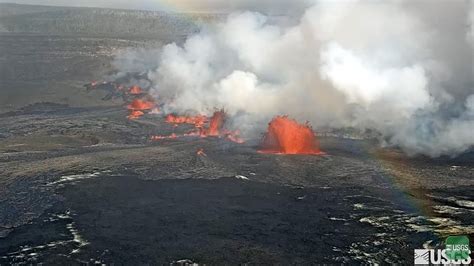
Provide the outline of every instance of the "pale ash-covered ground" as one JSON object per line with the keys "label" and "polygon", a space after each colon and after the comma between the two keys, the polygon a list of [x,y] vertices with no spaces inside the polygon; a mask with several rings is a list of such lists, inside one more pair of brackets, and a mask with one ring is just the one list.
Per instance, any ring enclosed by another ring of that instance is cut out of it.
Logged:
{"label": "pale ash-covered ground", "polygon": [[[472,153],[455,158],[430,159],[423,157],[409,158],[397,150],[382,149],[372,141],[327,137],[320,138],[326,156],[283,156],[257,153],[257,139],[241,145],[218,139],[184,139],[153,142],[148,139],[152,134],[165,135],[172,132],[173,127],[165,123],[160,115],[148,115],[137,121],[126,120],[127,112],[121,99],[103,102],[104,92],[86,92],[82,85],[112,71],[110,63],[115,51],[128,47],[155,46],[181,37],[165,35],[145,38],[62,32],[53,27],[26,33],[21,23],[10,17],[0,23],[13,23],[15,31],[2,33],[0,40],[0,214],[0,263],[30,262],[59,263],[99,262],[104,263],[168,263],[185,259],[198,263],[266,263],[297,264],[319,262],[391,262],[412,263],[413,248],[438,245],[445,235],[458,234],[473,235],[474,201],[472,193],[474,187]],[[51,10],[28,16],[48,21]],[[208,156],[197,156],[196,151],[202,148]],[[85,10],[89,14],[100,14],[104,12]],[[33,8],[28,12],[40,12]]]}

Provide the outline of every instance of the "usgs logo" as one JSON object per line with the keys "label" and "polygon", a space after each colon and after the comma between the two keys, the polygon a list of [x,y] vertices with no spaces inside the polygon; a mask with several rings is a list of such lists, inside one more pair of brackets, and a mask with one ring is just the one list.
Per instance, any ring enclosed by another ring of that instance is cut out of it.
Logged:
{"label": "usgs logo", "polygon": [[433,264],[437,265],[444,264],[442,265],[451,264],[462,264],[469,265],[471,262],[469,238],[466,236],[451,236],[446,239],[445,244],[445,249],[415,249],[414,256],[414,264],[418,265],[422,265]]}
{"label": "usgs logo", "polygon": [[467,257],[463,258],[453,259],[448,255],[448,250],[444,249],[440,250],[430,249],[415,249],[414,264],[419,265],[424,265],[433,264],[437,265],[444,264],[442,265],[451,264],[462,264],[469,265],[471,262],[470,251],[466,251]]}

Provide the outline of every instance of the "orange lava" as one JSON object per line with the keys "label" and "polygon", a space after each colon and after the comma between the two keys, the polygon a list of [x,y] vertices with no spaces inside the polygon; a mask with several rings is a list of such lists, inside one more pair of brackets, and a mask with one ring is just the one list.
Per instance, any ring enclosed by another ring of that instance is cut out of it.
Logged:
{"label": "orange lava", "polygon": [[154,108],[155,104],[151,101],[138,99],[134,99],[128,106],[127,104],[127,109],[129,109],[130,113],[127,117],[129,119],[136,119],[144,115],[144,111],[148,111]]}
{"label": "orange lava", "polygon": [[219,110],[214,112],[213,116],[209,119],[205,115],[189,116],[179,116],[171,114],[166,116],[166,122],[171,123],[176,125],[181,124],[193,124],[195,127],[195,129],[187,133],[179,135],[174,134],[170,136],[152,136],[151,139],[153,140],[172,139],[180,137],[199,137],[203,138],[212,137],[225,138],[233,142],[240,143],[244,143],[244,140],[239,137],[239,131],[232,131],[224,129],[225,118],[226,114],[224,110]]}
{"label": "orange lava", "polygon": [[296,121],[285,116],[277,116],[269,123],[267,131],[263,139],[262,148],[259,152],[264,153],[287,154],[312,154],[319,155],[324,153],[320,151],[319,142],[315,134],[309,124],[300,124]]}
{"label": "orange lava", "polygon": [[197,155],[202,156],[207,156],[207,155],[204,151],[204,149],[200,148],[202,149],[200,149],[197,151]]}
{"label": "orange lava", "polygon": [[236,131],[228,131],[224,134],[227,139],[233,142],[241,144],[246,142],[241,138],[239,137],[240,133],[237,129]]}
{"label": "orange lava", "polygon": [[133,100],[127,107],[130,110],[139,110],[141,111],[145,110],[149,110],[153,108],[154,107],[154,103],[151,101],[144,100],[138,99]]}
{"label": "orange lava", "polygon": [[166,117],[165,121],[168,123],[175,124],[191,124],[196,126],[194,127],[201,127],[208,121],[207,117],[203,115],[189,116],[180,116],[172,114],[168,114]]}
{"label": "orange lava", "polygon": [[131,87],[130,86],[129,93],[133,95],[138,95],[143,93],[143,92],[141,88],[142,87],[140,87],[136,85],[135,85]]}
{"label": "orange lava", "polygon": [[130,115],[126,117],[129,119],[137,119],[145,114],[141,111],[137,110],[131,110],[130,114],[128,114]]}
{"label": "orange lava", "polygon": [[207,136],[220,136],[220,132],[223,127],[225,121],[225,117],[226,115],[224,110],[218,110],[220,111],[215,111],[213,115],[210,119],[209,126],[208,128],[202,131],[203,134]]}

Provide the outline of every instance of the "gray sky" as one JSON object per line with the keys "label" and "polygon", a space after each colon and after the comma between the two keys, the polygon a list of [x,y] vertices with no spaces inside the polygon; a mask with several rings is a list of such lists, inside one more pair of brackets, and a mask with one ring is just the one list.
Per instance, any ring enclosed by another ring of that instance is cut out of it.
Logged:
{"label": "gray sky", "polygon": [[222,11],[228,11],[242,9],[269,12],[298,11],[310,4],[313,0],[232,0],[144,0],[80,0],[76,1],[64,0],[0,0],[2,2],[25,4],[44,5],[69,6],[94,7],[115,8],[154,10],[181,11],[215,12]]}

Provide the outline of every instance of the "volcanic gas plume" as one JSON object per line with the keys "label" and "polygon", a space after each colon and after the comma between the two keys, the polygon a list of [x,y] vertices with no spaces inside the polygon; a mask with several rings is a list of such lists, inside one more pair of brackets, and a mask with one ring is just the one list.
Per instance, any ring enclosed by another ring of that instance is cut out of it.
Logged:
{"label": "volcanic gas plume", "polygon": [[228,15],[227,20],[211,25],[203,25],[203,30],[188,37],[185,42],[167,44],[159,49],[141,50],[134,53],[129,51],[118,56],[114,64],[119,72],[126,73],[131,69],[146,73],[152,95],[160,95],[160,103],[165,113],[184,113],[190,111],[203,115],[216,106],[226,108],[231,125],[239,125],[246,138],[255,138],[265,129],[263,125],[276,115],[287,114],[297,119],[310,121],[315,127],[364,132],[373,131],[383,145],[400,147],[410,154],[420,153],[434,156],[459,154],[473,147],[474,115],[473,35],[474,1],[457,0],[445,1],[416,1],[402,0],[368,1],[359,0],[343,1],[314,0],[302,14],[286,23],[273,17],[253,12],[239,12]]}
{"label": "volcanic gas plume", "polygon": [[319,148],[319,142],[317,139],[316,135],[312,129],[308,124],[300,124],[296,121],[285,116],[277,116],[269,123],[267,131],[262,142],[262,149],[258,152],[265,153],[288,154],[323,154]]}

